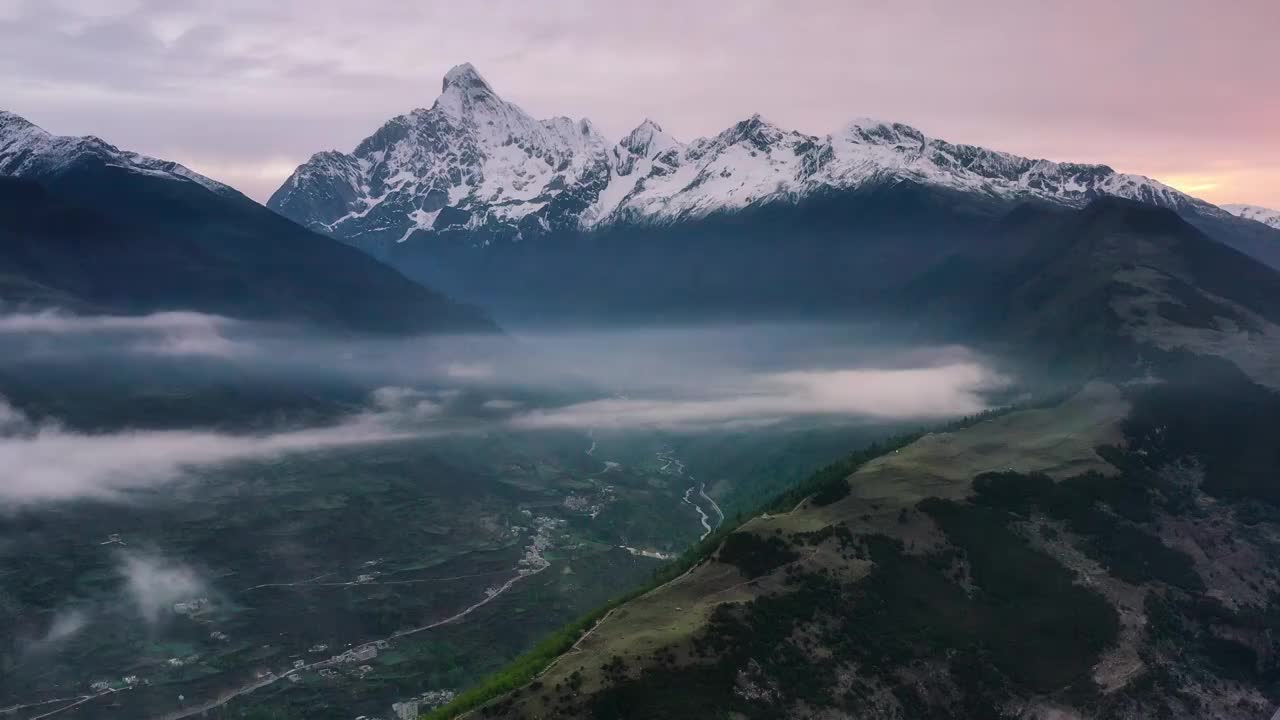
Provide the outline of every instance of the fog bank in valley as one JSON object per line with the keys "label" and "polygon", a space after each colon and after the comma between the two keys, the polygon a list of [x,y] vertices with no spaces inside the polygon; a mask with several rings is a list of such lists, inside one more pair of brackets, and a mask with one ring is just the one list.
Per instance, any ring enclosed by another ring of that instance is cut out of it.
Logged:
{"label": "fog bank in valley", "polygon": [[[7,350],[0,362],[0,501],[10,510],[34,503],[87,498],[114,500],[218,465],[377,443],[429,440],[454,434],[593,430],[693,432],[760,427],[797,420],[933,421],[983,411],[1011,380],[991,362],[962,347],[906,347],[877,341],[873,332],[852,326],[760,325],[626,329],[477,336],[399,338],[338,336],[192,313],[167,313],[136,317],[89,317],[43,313],[0,315],[0,341]],[[119,413],[97,424],[89,421],[102,398],[125,392],[138,394],[125,407],[162,407],[168,425],[152,428]],[[248,420],[222,421],[219,403],[256,401]],[[286,408],[261,400],[262,388],[292,399]]]}

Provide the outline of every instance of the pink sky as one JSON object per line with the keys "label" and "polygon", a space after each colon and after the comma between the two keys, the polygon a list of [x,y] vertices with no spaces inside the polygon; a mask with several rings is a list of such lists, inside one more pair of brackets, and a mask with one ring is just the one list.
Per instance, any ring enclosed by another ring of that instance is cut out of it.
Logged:
{"label": "pink sky", "polygon": [[1277,84],[1280,1],[1121,0],[972,2],[752,0],[690,3],[583,0],[352,3],[338,0],[284,0],[269,4],[248,0],[100,0],[88,11],[72,0],[0,0],[0,95],[4,106],[58,133],[100,135],[122,146],[181,161],[262,199],[315,150],[350,149],[392,115],[433,102],[441,76],[451,65],[470,60],[506,96],[537,116],[587,116],[614,138],[650,116],[682,139],[711,134],[758,111],[782,126],[822,135],[854,117],[867,116],[913,124],[931,136],[1050,159],[1106,163],[1120,170],[1149,175],[1214,202],[1247,202],[1280,208],[1280,89]]}

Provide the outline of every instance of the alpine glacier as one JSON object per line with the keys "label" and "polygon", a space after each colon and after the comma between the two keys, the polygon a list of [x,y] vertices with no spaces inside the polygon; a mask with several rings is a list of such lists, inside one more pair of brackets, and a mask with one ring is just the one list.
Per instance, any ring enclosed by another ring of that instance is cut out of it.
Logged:
{"label": "alpine glacier", "polygon": [[669,223],[776,201],[795,201],[814,193],[906,180],[1016,200],[1036,198],[1079,208],[1098,196],[1118,196],[1177,210],[1226,217],[1225,211],[1146,177],[1116,172],[1108,166],[1039,160],[931,138],[909,125],[860,119],[823,138],[781,128],[755,114],[715,136],[682,143],[648,119],[615,145],[603,139],[589,121],[559,117],[539,121],[500,97],[471,64],[451,68],[434,105],[392,119],[350,153],[320,152],[296,170],[268,201],[268,206],[298,222],[368,248],[450,230],[472,230],[479,239],[529,237],[555,230],[588,230],[617,223]]}

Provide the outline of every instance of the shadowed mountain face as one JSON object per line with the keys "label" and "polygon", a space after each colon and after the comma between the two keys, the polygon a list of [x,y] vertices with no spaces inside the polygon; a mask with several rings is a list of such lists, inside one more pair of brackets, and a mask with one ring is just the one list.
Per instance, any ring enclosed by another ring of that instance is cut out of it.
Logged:
{"label": "shadowed mountain face", "polygon": [[481,718],[776,718],[1051,718],[1268,717],[1280,702],[1280,645],[1271,631],[1280,612],[1280,500],[1274,480],[1280,457],[1271,440],[1280,412],[1280,273],[1214,240],[1169,210],[1113,198],[1076,210],[1027,205],[994,220],[980,239],[954,251],[895,292],[908,316],[948,318],[952,328],[1093,379],[1061,395],[852,454],[735,527],[729,526],[683,560],[663,583],[562,636],[561,655],[534,676],[521,664],[442,713],[471,708]]}
{"label": "shadowed mountain face", "polygon": [[1171,211],[1116,198],[1100,199],[1081,211],[1067,211],[1043,204],[1018,207],[991,227],[979,242],[960,248],[891,296],[902,314],[960,337],[980,337],[1014,352],[1029,353],[1041,362],[1060,363],[1084,373],[1111,371],[1115,366],[1138,361],[1140,343],[1157,329],[1182,328],[1187,335],[1239,331],[1257,332],[1263,324],[1280,322],[1280,273],[1215,240]]}
{"label": "shadowed mountain face", "polygon": [[464,294],[491,308],[497,316],[549,322],[678,322],[688,320],[774,318],[841,319],[867,315],[870,307],[952,255],[980,243],[1005,210],[1002,203],[907,182],[840,194],[817,195],[795,204],[772,204],[694,221],[658,226],[621,224],[593,231],[551,234],[533,241],[495,241],[478,247],[455,236],[393,246],[386,257],[390,263],[450,293]]}
{"label": "shadowed mountain face", "polygon": [[177,165],[124,152],[94,138],[57,138],[7,113],[0,120],[0,172],[0,218],[0,298],[11,306],[48,307],[123,313],[186,309],[253,319],[295,320],[336,329],[379,332],[414,332],[488,330],[493,326],[482,314],[423,287],[360,252],[302,228],[229,189]]}

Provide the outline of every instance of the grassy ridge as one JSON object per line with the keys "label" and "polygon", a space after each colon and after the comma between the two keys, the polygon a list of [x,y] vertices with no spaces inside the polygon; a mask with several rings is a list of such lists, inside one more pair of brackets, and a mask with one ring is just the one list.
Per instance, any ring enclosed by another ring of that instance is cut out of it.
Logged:
{"label": "grassy ridge", "polygon": [[677,559],[659,569],[646,584],[614,599],[554,632],[531,649],[456,698],[449,704],[433,710],[422,717],[426,720],[442,720],[455,717],[530,682],[558,657],[571,649],[575,643],[613,609],[658,587],[680,576],[711,554],[724,538],[744,521],[744,516],[740,515],[724,523],[706,538],[688,549]]}
{"label": "grassy ridge", "polygon": [[[921,430],[874,443],[813,473],[807,480],[782,493],[752,514],[740,513],[724,522],[703,540],[689,548],[677,559],[659,569],[646,584],[612,600],[548,636],[534,647],[447,704],[422,716],[424,720],[447,720],[474,709],[531,681],[561,655],[570,650],[579,639],[615,608],[677,578],[712,555],[725,538],[749,519],[761,513],[789,511],[803,500],[812,496],[817,504],[829,504],[850,493],[847,478],[865,463],[911,444],[930,431]],[[1016,410],[1057,404],[1071,393],[1051,394],[1036,402],[1004,407],[969,416],[936,428],[933,432],[952,432]]]}

